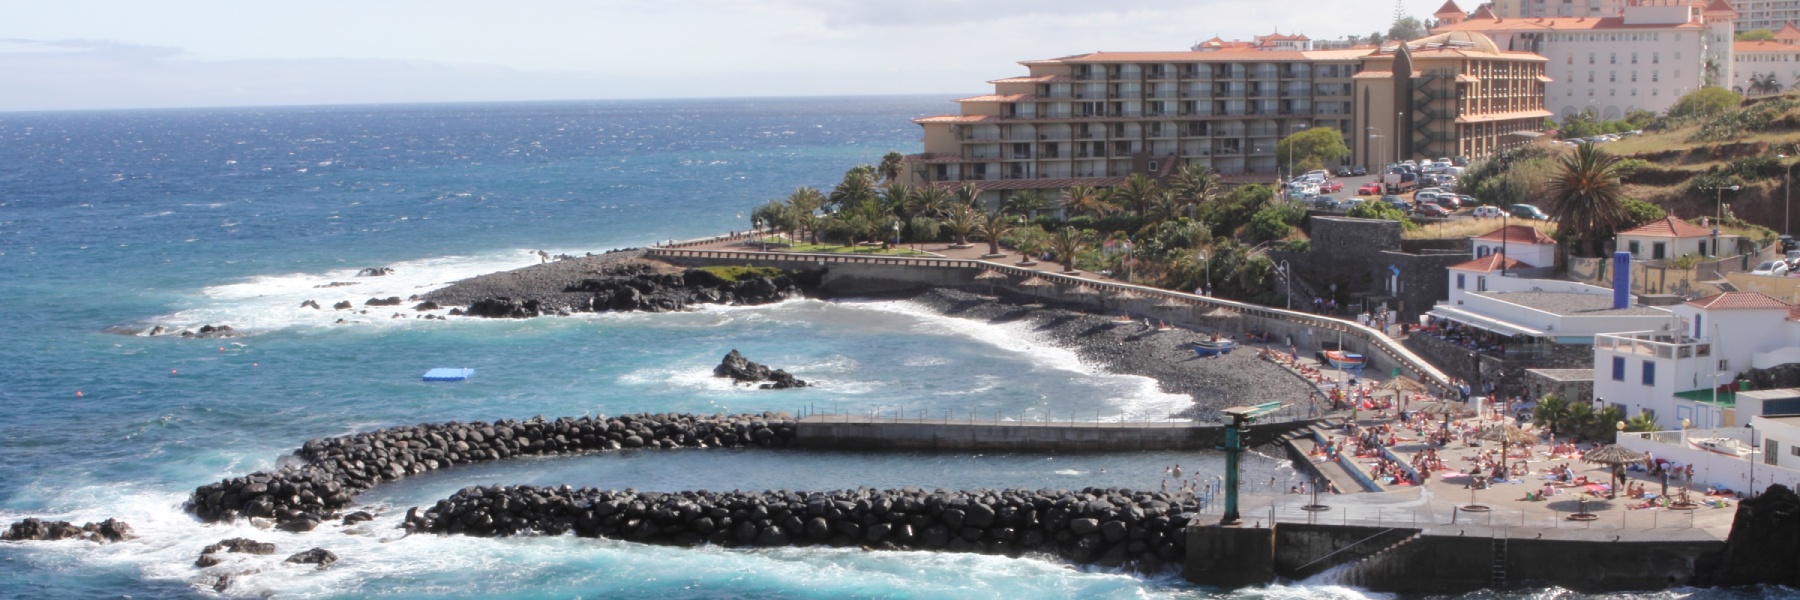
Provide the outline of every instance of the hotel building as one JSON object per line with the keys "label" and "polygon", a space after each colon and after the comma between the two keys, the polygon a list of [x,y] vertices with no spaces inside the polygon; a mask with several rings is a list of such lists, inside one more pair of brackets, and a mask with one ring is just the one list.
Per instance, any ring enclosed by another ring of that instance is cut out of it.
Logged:
{"label": "hotel building", "polygon": [[[1800,88],[1800,29],[1787,22],[1775,35],[1775,41],[1740,41],[1734,43],[1732,89],[1741,94],[1752,96],[1763,95]],[[1755,81],[1763,82],[1762,86],[1753,85]],[[1776,86],[1767,86],[1772,81]]]}
{"label": "hotel building", "polygon": [[1782,29],[1791,23],[1800,22],[1800,0],[1731,0],[1730,5],[1737,13],[1736,31],[1740,32],[1761,29],[1773,31]]}
{"label": "hotel building", "polygon": [[1352,150],[1363,164],[1374,168],[1396,160],[1488,155],[1529,142],[1542,128],[1544,119],[1552,114],[1544,106],[1545,85],[1544,58],[1528,52],[1503,51],[1487,36],[1464,32],[1448,32],[1401,44],[1383,47],[1361,57],[1362,69],[1355,77],[1356,108],[1351,131],[1364,133],[1353,139]]}
{"label": "hotel building", "polygon": [[1483,8],[1467,19],[1441,20],[1434,32],[1467,32],[1484,34],[1504,50],[1536,52],[1548,59],[1546,70],[1551,80],[1545,89],[1544,103],[1561,118],[1585,111],[1607,120],[1616,120],[1633,110],[1665,111],[1683,95],[1711,82],[1724,86],[1733,81],[1733,25],[1736,13],[1722,0],[1714,0],[1703,8],[1687,0],[1629,0],[1619,16],[1507,18]]}
{"label": "hotel building", "polygon": [[926,117],[914,120],[923,128],[925,153],[907,157],[914,184],[972,184],[996,196],[1016,189],[1059,190],[1077,184],[1112,186],[1134,172],[1165,176],[1181,164],[1201,164],[1238,181],[1272,181],[1287,167],[1274,152],[1279,138],[1317,126],[1347,130],[1351,109],[1351,78],[1367,49],[1313,50],[1310,39],[1300,35],[1258,36],[1254,42],[1205,41],[1184,52],[1101,52],[1025,62],[1029,75],[991,81],[995,93],[958,100],[961,114]]}

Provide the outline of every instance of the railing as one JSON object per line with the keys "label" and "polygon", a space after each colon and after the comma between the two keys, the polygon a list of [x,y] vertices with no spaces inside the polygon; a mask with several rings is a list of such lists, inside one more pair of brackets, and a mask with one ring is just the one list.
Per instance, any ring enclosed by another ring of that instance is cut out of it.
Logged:
{"label": "railing", "polygon": [[798,253],[771,253],[729,250],[696,250],[657,247],[647,251],[652,256],[684,258],[706,258],[828,264],[866,264],[988,270],[1019,278],[1038,277],[1058,285],[1083,285],[1111,294],[1130,291],[1149,300],[1183,304],[1193,308],[1206,307],[1225,310],[1245,316],[1286,322],[1321,330],[1326,333],[1337,332],[1363,341],[1368,348],[1420,375],[1422,381],[1447,389],[1451,386],[1448,378],[1444,373],[1381,332],[1355,322],[1217,298],[1136,285],[1086,279],[1075,275],[1038,271],[988,262],[962,259],[862,256]]}

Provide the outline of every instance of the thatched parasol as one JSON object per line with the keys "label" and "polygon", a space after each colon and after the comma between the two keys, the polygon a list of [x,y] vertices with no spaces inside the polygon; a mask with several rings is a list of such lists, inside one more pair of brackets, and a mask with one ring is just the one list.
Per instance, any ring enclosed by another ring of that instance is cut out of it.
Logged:
{"label": "thatched parasol", "polygon": [[1157,307],[1167,309],[1180,309],[1190,307],[1189,303],[1177,299],[1173,297],[1169,297],[1155,306]]}
{"label": "thatched parasol", "polygon": [[1616,495],[1619,487],[1624,481],[1624,466],[1632,464],[1647,464],[1649,457],[1643,453],[1613,444],[1584,453],[1582,458],[1584,462],[1609,465],[1612,471],[1611,475],[1617,482],[1608,481],[1613,485],[1614,496]]}
{"label": "thatched parasol", "polygon": [[1502,462],[1507,461],[1507,453],[1510,445],[1530,446],[1538,441],[1536,436],[1516,426],[1507,424],[1501,424],[1484,429],[1476,436],[1480,439],[1491,441],[1498,441],[1502,443]]}
{"label": "thatched parasol", "polygon": [[1036,299],[1036,288],[1042,288],[1054,285],[1037,276],[1032,276],[1016,284],[1023,288],[1033,289],[1032,294]]}
{"label": "thatched parasol", "polygon": [[988,270],[983,270],[973,277],[975,281],[990,281],[990,296],[995,295],[995,281],[1008,279],[1007,275],[998,271]]}
{"label": "thatched parasol", "polygon": [[1440,401],[1426,404],[1416,412],[1427,415],[1443,417],[1443,428],[1447,430],[1449,420],[1454,417],[1474,416],[1475,411],[1466,405],[1458,403]]}
{"label": "thatched parasol", "polygon": [[1097,296],[1099,292],[1086,286],[1077,284],[1071,286],[1062,292],[1064,295],[1075,296]]}
{"label": "thatched parasol", "polygon": [[1391,391],[1395,393],[1396,404],[1400,406],[1400,410],[1406,410],[1406,405],[1402,394],[1430,391],[1424,384],[1410,378],[1400,376],[1396,376],[1378,385],[1375,389],[1379,391]]}
{"label": "thatched parasol", "polygon": [[1143,296],[1130,290],[1121,290],[1111,295],[1112,299],[1117,300],[1133,300],[1142,299]]}

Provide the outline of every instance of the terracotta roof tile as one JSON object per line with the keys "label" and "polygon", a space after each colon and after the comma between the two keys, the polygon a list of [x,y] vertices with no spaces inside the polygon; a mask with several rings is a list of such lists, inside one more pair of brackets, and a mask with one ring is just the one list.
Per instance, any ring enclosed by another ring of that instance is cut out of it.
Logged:
{"label": "terracotta roof tile", "polygon": [[1491,241],[1504,241],[1510,243],[1557,244],[1555,240],[1537,229],[1526,225],[1509,225],[1477,237],[1478,240]]}
{"label": "terracotta roof tile", "polygon": [[931,184],[938,187],[955,189],[967,185],[972,185],[979,190],[1061,189],[1080,184],[1084,184],[1100,187],[1117,185],[1125,181],[1126,177],[1092,177],[1088,178],[1049,178],[938,182]]}
{"label": "terracotta roof tile", "polygon": [[1473,123],[1520,119],[1541,119],[1553,116],[1552,112],[1540,109],[1536,110],[1516,111],[1496,113],[1465,115],[1460,116],[1455,120],[1459,123]]}
{"label": "terracotta roof tile", "polygon": [[1468,270],[1482,272],[1489,272],[1501,270],[1503,264],[1506,269],[1529,269],[1533,266],[1516,259],[1511,258],[1499,253],[1495,253],[1484,257],[1450,266],[1449,269]]}
{"label": "terracotta roof tile", "polygon": [[1711,0],[1713,1],[1704,8],[1704,13],[1729,13],[1736,16],[1737,12],[1724,0]]}
{"label": "terracotta roof tile", "polygon": [[1733,46],[1733,52],[1737,54],[1767,52],[1800,52],[1800,47],[1776,41],[1734,41]]}
{"label": "terracotta roof tile", "polygon": [[1673,216],[1669,216],[1662,219],[1620,233],[1617,235],[1632,235],[1654,237],[1668,237],[1681,238],[1711,236],[1714,232],[1710,229],[1698,226]]}
{"label": "terracotta roof tile", "polygon": [[1684,304],[1707,310],[1733,310],[1774,309],[1791,310],[1793,306],[1774,298],[1759,292],[1740,291],[1724,293],[1689,301]]}
{"label": "terracotta roof tile", "polygon": [[959,99],[955,102],[972,102],[976,103],[985,102],[1025,102],[1035,99],[1035,95],[1025,94],[992,94]]}
{"label": "terracotta roof tile", "polygon": [[1455,24],[1442,24],[1432,29],[1434,33],[1461,31],[1484,32],[1621,30],[1640,29],[1698,29],[1704,27],[1702,23],[1693,22],[1674,24],[1627,24],[1623,17],[1573,18],[1564,17],[1554,18],[1522,18],[1508,19],[1482,16],[1478,13],[1475,17]]}
{"label": "terracotta roof tile", "polygon": [[1458,16],[1466,14],[1453,0],[1447,0],[1445,4],[1432,15],[1435,16],[1450,14],[1458,15]]}
{"label": "terracotta roof tile", "polygon": [[913,119],[912,122],[919,124],[934,123],[973,123],[991,120],[999,120],[999,117],[995,117],[986,115],[938,115]]}

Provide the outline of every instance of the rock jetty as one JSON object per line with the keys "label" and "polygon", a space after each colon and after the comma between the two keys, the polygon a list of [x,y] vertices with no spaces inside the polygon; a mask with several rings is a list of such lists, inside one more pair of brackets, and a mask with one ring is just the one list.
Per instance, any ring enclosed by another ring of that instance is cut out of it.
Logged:
{"label": "rock jetty", "polygon": [[1709,560],[1697,561],[1695,584],[1704,587],[1729,587],[1759,585],[1776,585],[1800,588],[1800,495],[1784,485],[1776,484],[1768,487],[1760,496],[1740,501],[1724,548]]}
{"label": "rock jetty", "polygon": [[723,358],[721,363],[713,371],[714,377],[728,377],[739,383],[770,382],[759,385],[760,389],[782,389],[806,387],[807,383],[780,369],[772,369],[764,365],[750,361],[741,355],[738,350],[733,349]]}
{"label": "rock jetty", "polygon": [[636,448],[786,447],[794,441],[796,422],[785,413],[725,415],[647,414],[543,420],[423,424],[308,441],[279,468],[200,486],[190,496],[184,508],[205,522],[229,521],[240,517],[273,519],[283,531],[308,531],[337,516],[336,511],[351,504],[355,496],[382,483],[455,465],[527,456],[587,453]]}
{"label": "rock jetty", "polygon": [[219,555],[226,552],[259,555],[270,555],[275,553],[277,549],[276,545],[272,543],[259,542],[246,538],[229,538],[205,547],[196,561],[195,566],[201,568],[205,568],[221,564],[225,559]]}
{"label": "rock jetty", "polygon": [[28,518],[12,523],[4,533],[0,533],[0,541],[52,541],[68,539],[86,539],[101,544],[124,541],[135,537],[130,526],[125,522],[110,518],[100,523],[87,523],[79,527],[67,521],[44,521],[34,518]]}
{"label": "rock jetty", "polygon": [[534,532],[553,536],[573,531],[576,535],[680,546],[770,547],[808,545],[989,553],[1016,556],[1028,553],[1053,555],[1073,562],[1111,567],[1127,566],[1151,573],[1180,563],[1185,554],[1184,529],[1200,507],[1191,495],[1131,491],[1126,489],[926,491],[917,488],[818,492],[762,491],[652,493],[568,487],[496,486],[466,488],[426,510],[412,509],[404,522],[409,531],[489,537]]}
{"label": "rock jetty", "polygon": [[461,314],[495,318],[523,318],[580,312],[630,311],[663,312],[680,310],[701,304],[755,305],[776,302],[801,293],[802,288],[816,285],[819,273],[790,273],[775,277],[752,275],[729,281],[703,269],[680,269],[663,263],[641,260],[642,251],[621,251],[598,256],[574,258],[462,280],[424,295],[420,299],[442,306],[468,307]]}

